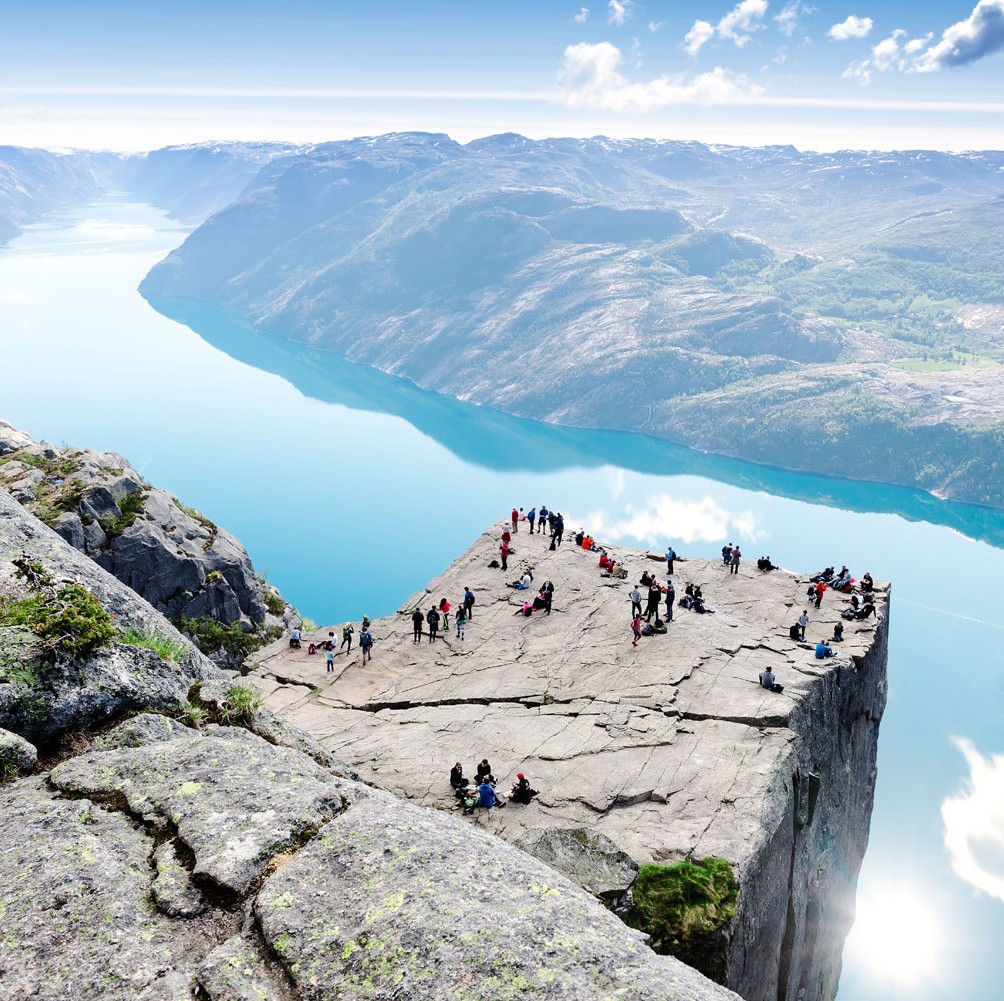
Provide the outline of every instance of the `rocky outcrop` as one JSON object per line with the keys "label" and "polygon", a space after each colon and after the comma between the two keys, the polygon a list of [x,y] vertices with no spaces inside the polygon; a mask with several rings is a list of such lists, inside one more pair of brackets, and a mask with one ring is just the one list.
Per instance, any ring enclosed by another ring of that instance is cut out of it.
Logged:
{"label": "rocky outcrop", "polygon": [[[63,748],[49,772],[9,780],[0,789],[0,897],[5,933],[0,939],[0,972],[5,1000],[148,1001],[333,1001],[372,996],[414,1001],[531,997],[559,1001],[725,1001],[736,996],[671,958],[654,954],[644,940],[575,884],[521,851],[438,811],[426,810],[341,776],[315,741],[260,708],[251,692],[217,680],[218,671],[173,632],[180,650],[155,673],[174,669],[192,701],[165,714],[144,711],[99,734],[81,754],[86,736]],[[19,588],[40,587],[44,565],[114,608],[117,621],[170,631],[162,615],[0,492],[0,603],[6,617],[19,607]],[[153,650],[109,640],[99,649],[116,653],[119,669],[102,682],[105,708],[129,706],[137,686],[153,672]],[[79,687],[86,689],[88,655],[72,656],[46,645],[21,662],[40,668],[40,677],[16,676],[23,702],[51,687],[40,661],[80,668]],[[104,711],[56,717],[46,727],[53,737],[62,726],[101,730],[108,715]],[[2,733],[3,746],[25,751],[25,743]],[[14,683],[9,661],[0,691]],[[8,574],[13,552],[22,576]]]}
{"label": "rocky outcrop", "polygon": [[[497,532],[484,535],[443,574],[401,606],[397,615],[374,622],[374,657],[363,669],[356,655],[331,676],[305,652],[277,646],[268,651],[253,679],[273,705],[348,761],[366,780],[423,805],[449,809],[453,801],[445,775],[457,759],[470,768],[487,755],[504,787],[516,771],[525,771],[541,794],[531,805],[476,815],[473,823],[521,845],[541,826],[602,833],[638,864],[718,857],[730,862],[740,885],[734,917],[721,932],[715,966],[728,986],[752,999],[828,998],[836,992],[843,938],[851,922],[855,879],[865,847],[874,787],[876,742],[884,702],[888,588],[876,594],[877,618],[846,623],[845,639],[831,660],[816,660],[813,647],[841,622],[842,596],[828,593],[819,611],[812,610],[807,644],[791,640],[788,629],[806,604],[806,581],[783,571],[762,574],[753,567],[731,576],[719,562],[690,559],[676,564],[678,595],[687,581],[702,585],[712,615],[678,608],[665,634],[643,637],[637,650],[630,645],[628,589],[643,569],[660,570],[645,554],[608,547],[631,574],[629,581],[600,576],[596,556],[566,543],[555,552],[524,531],[517,534],[507,575],[488,565],[497,554]],[[437,643],[412,643],[411,611],[461,597],[469,585],[478,598],[463,641],[447,628]],[[518,615],[526,596],[504,585],[532,567],[537,585],[548,577],[556,586],[553,614]],[[757,677],[769,665],[784,692],[763,690]],[[577,864],[559,866],[575,879]]]}
{"label": "rocky outcrop", "polygon": [[[276,591],[259,578],[245,549],[236,538],[170,494],[147,484],[120,454],[61,448],[35,442],[6,422],[0,421],[0,485],[70,543],[175,621],[194,623],[191,630],[214,659],[231,666],[243,660],[229,648],[249,644],[239,636],[240,632],[274,638],[287,608]],[[237,633],[201,633],[198,627],[207,620],[232,627]]]}

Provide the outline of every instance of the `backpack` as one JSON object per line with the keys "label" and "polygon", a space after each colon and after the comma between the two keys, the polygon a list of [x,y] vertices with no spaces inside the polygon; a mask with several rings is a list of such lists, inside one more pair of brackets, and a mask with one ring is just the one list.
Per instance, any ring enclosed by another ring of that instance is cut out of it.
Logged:
{"label": "backpack", "polygon": [[430,626],[438,626],[440,616],[438,611],[434,609],[430,609],[426,616],[426,619]]}
{"label": "backpack", "polygon": [[641,630],[641,635],[650,636],[654,634],[655,630],[651,623],[646,623]]}
{"label": "backpack", "polygon": [[657,619],[654,628],[654,632],[658,634],[663,634],[667,633],[667,628],[665,624],[662,620]]}

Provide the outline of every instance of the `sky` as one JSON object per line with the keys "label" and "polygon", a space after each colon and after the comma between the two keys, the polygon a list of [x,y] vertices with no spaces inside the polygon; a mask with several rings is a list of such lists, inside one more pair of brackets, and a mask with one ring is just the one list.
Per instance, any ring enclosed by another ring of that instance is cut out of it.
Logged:
{"label": "sky", "polygon": [[852,0],[738,0],[583,0],[286,0],[282,3],[253,0],[148,0],[126,6],[119,0],[0,0],[0,141],[8,144],[137,150],[214,139],[266,139],[313,142],[407,130],[444,132],[461,141],[508,130],[531,136],[645,136],[742,145],[792,144],[802,149],[999,149],[1004,147],[1004,0]]}

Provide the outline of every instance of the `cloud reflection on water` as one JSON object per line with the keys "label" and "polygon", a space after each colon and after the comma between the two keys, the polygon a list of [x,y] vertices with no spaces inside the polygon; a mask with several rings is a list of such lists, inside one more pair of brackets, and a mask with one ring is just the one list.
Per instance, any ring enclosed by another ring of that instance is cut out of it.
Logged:
{"label": "cloud reflection on water", "polygon": [[966,787],[959,794],[944,799],[941,810],[944,827],[944,841],[950,855],[953,869],[958,876],[978,889],[999,900],[1004,901],[1004,753],[985,758],[968,739],[953,737],[952,741],[966,759],[970,772]]}

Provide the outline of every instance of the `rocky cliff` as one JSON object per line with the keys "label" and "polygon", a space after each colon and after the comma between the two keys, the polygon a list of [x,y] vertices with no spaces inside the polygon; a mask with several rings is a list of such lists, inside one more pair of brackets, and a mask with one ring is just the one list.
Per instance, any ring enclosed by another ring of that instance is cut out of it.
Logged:
{"label": "rocky cliff", "polygon": [[[336,658],[337,670],[328,674],[322,658],[275,645],[252,677],[270,705],[346,759],[364,778],[426,807],[454,808],[446,773],[456,760],[469,768],[486,756],[504,787],[523,770],[541,794],[532,804],[480,813],[471,823],[530,849],[636,918],[627,892],[639,863],[650,880],[685,860],[723,859],[739,883],[735,904],[696,936],[679,927],[662,935],[664,948],[687,956],[750,1001],[834,997],[843,940],[853,918],[855,881],[867,840],[874,785],[878,728],[884,704],[889,587],[879,587],[876,618],[846,624],[846,638],[828,662],[814,658],[814,642],[831,636],[845,603],[831,592],[811,615],[806,644],[790,639],[789,627],[807,603],[805,579],[779,570],[764,574],[747,565],[731,576],[720,563],[690,560],[676,564],[676,585],[681,598],[686,581],[702,585],[712,615],[678,609],[666,632],[630,646],[628,591],[643,570],[666,570],[639,552],[607,547],[631,575],[626,581],[601,575],[595,555],[566,543],[555,552],[524,530],[515,536],[508,574],[489,566],[498,553],[497,530],[488,534],[391,617],[374,622],[374,658],[364,666],[357,655]],[[468,585],[477,595],[463,641],[447,628],[438,642],[413,643],[411,614],[447,598],[456,605]],[[527,594],[504,586],[528,570],[556,585],[552,614],[518,614]],[[757,676],[770,665],[784,693],[763,690]]]}
{"label": "rocky cliff", "polygon": [[216,661],[238,667],[247,653],[280,634],[282,622],[294,614],[277,592],[257,575],[249,557],[240,541],[170,493],[146,483],[122,455],[36,443],[26,434],[0,419],[0,484],[76,549],[90,557],[192,635]]}
{"label": "rocky cliff", "polygon": [[328,1001],[370,998],[491,1000],[523,998],[640,1001],[724,1001],[735,996],[682,964],[652,952],[639,935],[557,871],[486,833],[363,784],[316,742],[275,715],[195,650],[157,611],[0,490],[0,852],[0,986],[10,1001],[80,999],[164,1001]]}

